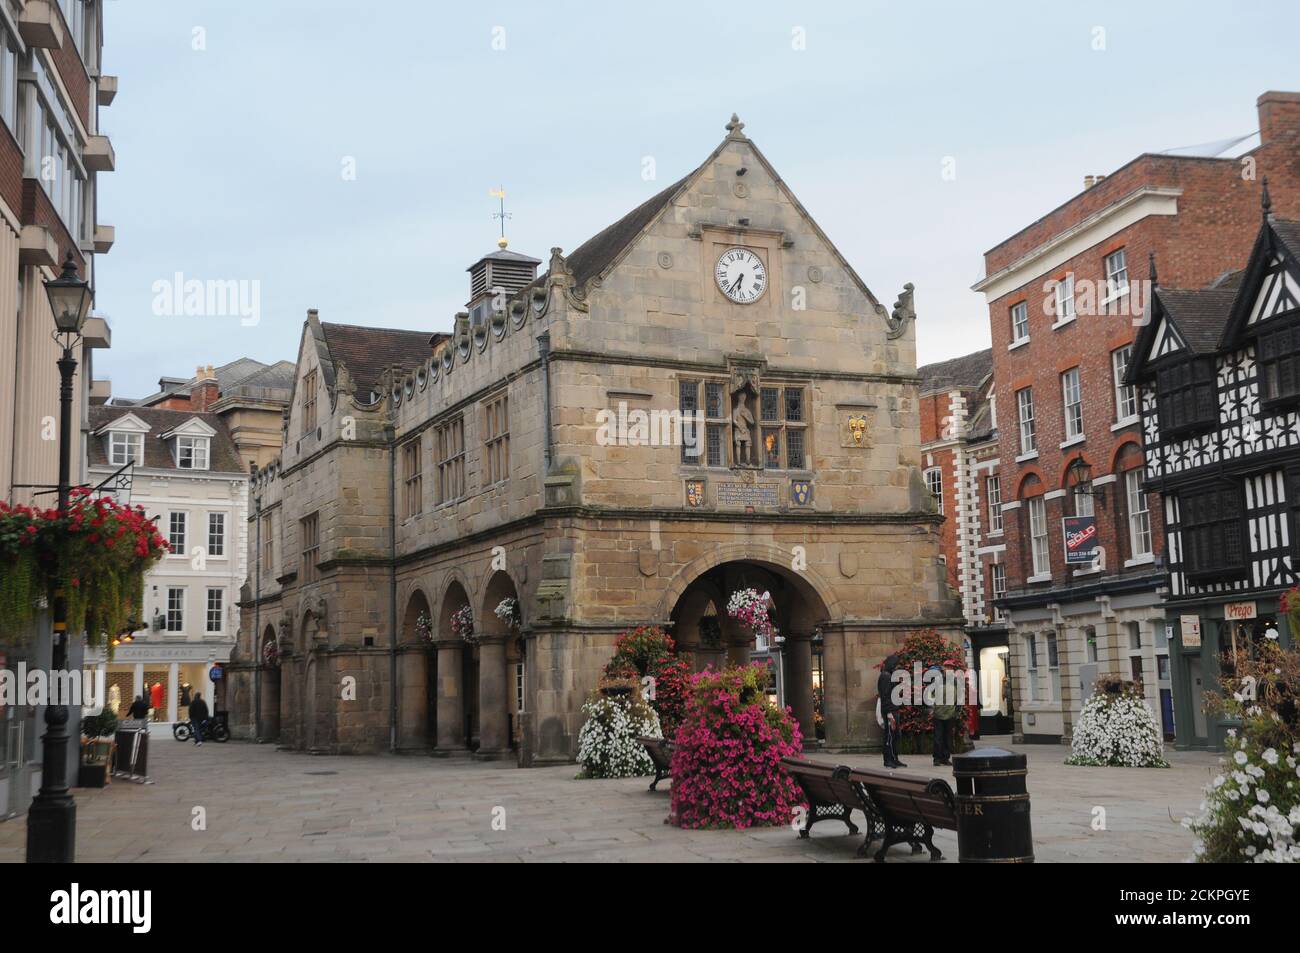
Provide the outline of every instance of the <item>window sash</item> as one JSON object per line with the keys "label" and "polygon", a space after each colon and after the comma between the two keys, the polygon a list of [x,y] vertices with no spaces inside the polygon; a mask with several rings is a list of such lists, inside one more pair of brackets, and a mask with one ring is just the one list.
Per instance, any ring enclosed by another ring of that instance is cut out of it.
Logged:
{"label": "window sash", "polygon": [[1055,323],[1062,323],[1075,317],[1074,296],[1074,275],[1071,273],[1055,283],[1054,289],[1055,297]]}
{"label": "window sash", "polygon": [[209,588],[207,592],[206,621],[205,631],[209,633],[220,633],[223,629],[224,607],[224,590],[217,588]]}
{"label": "window sash", "polygon": [[1082,403],[1081,399],[1079,373],[1077,368],[1065,372],[1061,377],[1062,383],[1062,391],[1065,426],[1065,433],[1068,440],[1083,435]]}
{"label": "window sash", "polygon": [[986,495],[988,508],[989,532],[1001,532],[1003,528],[1003,516],[1001,508],[1000,489],[1000,481],[998,476],[991,476],[986,478]]}
{"label": "window sash", "polygon": [[1031,388],[1024,388],[1016,392],[1019,418],[1021,454],[1033,452],[1036,448],[1036,437],[1034,423],[1034,412]]}
{"label": "window sash", "polygon": [[1030,498],[1028,503],[1030,538],[1033,574],[1037,576],[1050,572],[1050,562],[1048,550],[1048,533],[1045,510],[1045,499],[1041,496]]}
{"label": "window sash", "polygon": [[1027,302],[1021,302],[1011,307],[1012,337],[1013,343],[1026,339],[1029,335],[1028,324],[1028,307]]}
{"label": "window sash", "polygon": [[936,467],[925,470],[925,478],[927,487],[935,502],[938,514],[943,514],[943,481],[941,468]]}
{"label": "window sash", "polygon": [[185,591],[184,587],[168,587],[166,622],[166,631],[173,632],[179,632],[184,630],[184,613]]}
{"label": "window sash", "polygon": [[1132,345],[1127,345],[1112,352],[1112,366],[1114,385],[1116,420],[1122,420],[1134,417],[1138,414],[1137,388],[1124,382],[1131,356]]}
{"label": "window sash", "polygon": [[208,556],[224,556],[225,524],[225,513],[210,513],[208,523]]}
{"label": "window sash", "polygon": [[1145,557],[1152,554],[1152,534],[1149,509],[1146,495],[1141,486],[1142,472],[1140,467],[1128,471],[1125,475],[1131,558]]}
{"label": "window sash", "polygon": [[168,542],[173,555],[184,555],[187,543],[186,539],[187,533],[187,514],[183,512],[171,512],[169,516],[169,529]]}

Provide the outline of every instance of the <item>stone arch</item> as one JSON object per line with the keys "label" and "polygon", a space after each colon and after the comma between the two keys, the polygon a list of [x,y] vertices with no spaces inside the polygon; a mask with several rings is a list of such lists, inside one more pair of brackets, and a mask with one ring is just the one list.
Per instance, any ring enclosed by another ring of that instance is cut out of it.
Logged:
{"label": "stone arch", "polygon": [[496,615],[496,608],[505,599],[515,599],[517,611],[522,612],[518,589],[512,577],[505,570],[496,570],[488,578],[484,586],[475,626],[481,635],[479,647],[478,694],[479,752],[480,756],[502,756],[511,749],[518,712],[513,676],[522,660],[516,627]]}
{"label": "stone arch", "polygon": [[409,587],[401,622],[397,663],[397,725],[398,731],[397,746],[399,751],[420,751],[429,749],[436,730],[433,712],[435,707],[431,702],[431,688],[436,682],[436,657],[431,650],[431,644],[420,634],[418,622],[422,615],[426,618],[433,634],[433,617],[429,602],[422,588],[418,586]]}
{"label": "stone arch", "polygon": [[278,664],[270,665],[266,664],[266,645],[276,643],[277,637],[274,624],[268,623],[263,630],[257,646],[257,663],[260,667],[260,699],[258,705],[258,716],[255,731],[260,739],[275,740],[280,736],[281,686],[281,672]]}
{"label": "stone arch", "polygon": [[[436,690],[435,695],[436,753],[448,754],[477,746],[478,728],[478,647],[453,634],[450,619],[462,606],[473,606],[465,579],[459,571],[453,569],[445,577],[437,611],[434,637],[436,648]],[[475,629],[479,626],[479,613],[475,612]]]}
{"label": "stone arch", "polygon": [[689,562],[676,572],[660,600],[657,611],[657,619],[668,619],[681,596],[691,584],[711,569],[728,562],[765,564],[776,571],[801,581],[814,593],[826,610],[828,618],[837,619],[843,617],[843,610],[830,585],[815,569],[807,568],[796,572],[787,568],[791,559],[791,553],[778,547],[755,543],[732,543],[719,546]]}

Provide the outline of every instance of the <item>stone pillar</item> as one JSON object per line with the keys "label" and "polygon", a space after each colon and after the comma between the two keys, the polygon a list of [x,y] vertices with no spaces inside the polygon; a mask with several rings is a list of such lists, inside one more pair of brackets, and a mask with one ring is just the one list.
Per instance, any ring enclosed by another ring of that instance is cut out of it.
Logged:
{"label": "stone pillar", "polygon": [[805,748],[815,744],[814,708],[812,678],[811,634],[788,634],[782,647],[784,663],[785,697],[786,703],[793,711],[803,735]]}
{"label": "stone pillar", "polygon": [[479,669],[479,757],[498,757],[509,751],[507,706],[506,641],[504,636],[486,636],[480,640]]}
{"label": "stone pillar", "polygon": [[725,664],[729,666],[741,666],[749,664],[751,651],[754,643],[754,637],[746,625],[727,617],[721,620],[722,638],[726,652]]}
{"label": "stone pillar", "polygon": [[147,702],[147,692],[144,683],[144,667],[143,663],[136,663],[133,670],[132,689],[132,703],[137,696],[146,696]]}
{"label": "stone pillar", "polygon": [[438,668],[436,714],[437,727],[436,754],[447,755],[465,751],[465,733],[462,676],[462,654],[465,643],[459,639],[445,639],[437,642]]}
{"label": "stone pillar", "polygon": [[428,671],[430,664],[429,652],[419,645],[406,645],[401,648],[398,660],[398,749],[408,751],[426,750],[429,746],[427,732],[427,699]]}
{"label": "stone pillar", "polygon": [[172,662],[169,667],[168,682],[166,688],[166,697],[168,720],[174,724],[177,720],[177,705],[178,699],[177,695],[179,671],[179,663]]}

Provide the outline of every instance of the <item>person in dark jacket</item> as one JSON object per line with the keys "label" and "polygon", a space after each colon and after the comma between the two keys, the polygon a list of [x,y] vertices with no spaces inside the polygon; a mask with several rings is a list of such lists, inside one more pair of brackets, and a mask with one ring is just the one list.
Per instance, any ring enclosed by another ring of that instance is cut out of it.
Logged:
{"label": "person in dark jacket", "polygon": [[202,729],[209,717],[208,708],[200,693],[195,693],[188,709],[189,713],[191,729],[195,743],[200,746],[202,745]]}
{"label": "person in dark jacket", "polygon": [[884,766],[888,768],[896,768],[907,767],[897,757],[899,727],[897,714],[899,706],[894,703],[892,696],[894,688],[893,673],[898,665],[898,655],[890,655],[884,661],[877,684],[881,717],[884,722],[883,731],[883,746]]}
{"label": "person in dark jacket", "polygon": [[935,766],[950,766],[954,720],[957,716],[957,707],[947,695],[949,683],[945,678],[945,673],[942,667],[935,664],[927,672],[934,680],[933,696],[930,700],[931,715],[933,722],[933,762]]}
{"label": "person in dark jacket", "polygon": [[144,720],[148,718],[149,710],[149,706],[142,695],[137,695],[128,710],[128,716],[132,719]]}

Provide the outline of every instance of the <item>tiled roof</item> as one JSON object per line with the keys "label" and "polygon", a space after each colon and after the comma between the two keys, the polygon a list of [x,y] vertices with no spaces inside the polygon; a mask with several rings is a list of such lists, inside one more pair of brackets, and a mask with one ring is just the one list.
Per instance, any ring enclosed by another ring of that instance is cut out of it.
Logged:
{"label": "tiled roof", "polygon": [[992,349],[988,348],[967,355],[919,367],[917,372],[922,381],[920,390],[925,391],[945,388],[958,389],[977,389],[992,372]]}
{"label": "tiled roof", "polygon": [[[197,472],[242,473],[244,469],[233,441],[222,418],[214,413],[142,407],[104,405],[88,407],[90,428],[92,432],[128,415],[133,415],[150,427],[150,432],[144,437],[145,467],[163,470],[177,470],[171,441],[161,441],[160,436],[194,418],[200,419],[215,431],[209,446],[209,471],[183,471]],[[88,466],[110,466],[107,456],[107,441],[101,437],[91,436],[88,440]]]}
{"label": "tiled roof", "polygon": [[1300,221],[1275,220],[1271,223],[1274,231],[1287,247],[1291,254],[1300,260]]}
{"label": "tiled roof", "polygon": [[1216,350],[1238,292],[1236,288],[1217,287],[1197,290],[1156,289],[1160,302],[1193,353],[1210,353]]}
{"label": "tiled roof", "polygon": [[432,341],[447,335],[421,331],[365,327],[321,322],[321,328],[334,365],[345,364],[359,395],[377,389],[380,377],[387,368],[396,365],[405,370],[413,370],[432,355]]}

